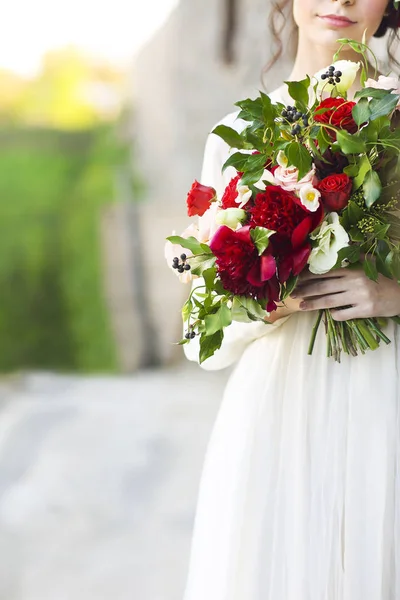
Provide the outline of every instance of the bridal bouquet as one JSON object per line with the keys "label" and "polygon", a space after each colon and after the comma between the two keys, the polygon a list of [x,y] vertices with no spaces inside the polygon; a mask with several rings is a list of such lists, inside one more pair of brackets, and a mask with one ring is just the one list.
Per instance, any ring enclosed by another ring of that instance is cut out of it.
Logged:
{"label": "bridal bouquet", "polygon": [[[400,219],[396,212],[400,192],[399,175],[400,129],[396,126],[400,118],[400,92],[396,78],[381,77],[377,80],[367,79],[367,45],[344,38],[331,66],[301,81],[286,82],[292,104],[272,103],[268,95],[261,92],[259,97],[236,102],[240,110],[238,117],[249,124],[240,132],[221,124],[213,130],[233,149],[223,168],[233,167],[236,171],[220,199],[213,188],[195,182],[187,197],[188,215],[199,217],[181,236],[169,236],[166,251],[171,266],[184,282],[199,277],[182,309],[186,330],[181,345],[200,335],[200,363],[213,355],[223,342],[224,330],[233,321],[267,321],[269,314],[293,292],[300,274],[306,269],[318,275],[342,268],[363,268],[369,278],[376,282],[380,273],[400,282]],[[340,362],[341,351],[355,356],[390,341],[384,332],[385,319],[370,318],[336,322],[328,310],[320,310],[312,331],[309,352],[312,353],[318,327],[324,322],[327,341],[327,355]],[[337,60],[341,49],[347,43],[360,54],[360,62]],[[352,102],[346,97],[359,69],[363,89],[358,90]]]}

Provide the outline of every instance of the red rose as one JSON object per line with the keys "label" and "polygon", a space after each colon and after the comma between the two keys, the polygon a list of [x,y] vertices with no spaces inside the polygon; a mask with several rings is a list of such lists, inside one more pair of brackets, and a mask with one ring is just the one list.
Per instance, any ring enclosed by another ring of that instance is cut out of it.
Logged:
{"label": "red rose", "polygon": [[266,251],[260,258],[251,238],[249,226],[245,226],[235,231],[226,226],[220,226],[214,235],[210,243],[210,247],[216,258],[217,269],[224,288],[238,295],[251,296],[260,299],[267,299],[270,310],[274,310],[271,305],[279,300],[279,286],[276,279],[276,263],[274,257]]}
{"label": "red rose", "polygon": [[232,179],[226,188],[221,200],[222,207],[223,209],[232,208],[238,208],[238,204],[236,203],[236,199],[238,196],[237,185],[241,177],[242,176],[238,175]]}
{"label": "red rose", "polygon": [[333,174],[326,177],[317,184],[317,188],[321,193],[322,201],[326,210],[331,211],[338,211],[342,210],[347,206],[349,198],[351,194],[352,186],[352,181],[348,175],[344,173],[340,174]]}
{"label": "red rose", "polygon": [[[316,110],[317,111],[321,109],[329,109],[322,113],[314,116],[314,121],[321,123],[325,123],[347,131],[352,134],[357,131],[358,127],[352,116],[352,110],[356,103],[342,98],[327,98],[320,103]],[[330,129],[326,128],[326,130],[331,139],[336,140],[336,132]]]}
{"label": "red rose", "polygon": [[216,198],[216,192],[214,188],[207,186],[203,185],[195,180],[190,191],[189,192],[187,198],[188,217],[197,215],[202,216],[210,206],[211,202],[213,202]]}

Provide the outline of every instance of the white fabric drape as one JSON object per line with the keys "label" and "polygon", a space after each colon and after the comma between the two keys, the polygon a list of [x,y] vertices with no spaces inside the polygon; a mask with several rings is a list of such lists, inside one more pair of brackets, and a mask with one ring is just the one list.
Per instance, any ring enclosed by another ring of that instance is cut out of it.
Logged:
{"label": "white fabric drape", "polygon": [[[400,600],[400,364],[398,328],[390,323],[386,330],[393,343],[356,358],[344,356],[340,365],[326,358],[325,338],[321,327],[312,357],[306,355],[314,314],[294,314],[274,325],[233,323],[227,330],[222,348],[202,366],[211,369],[223,368],[239,360],[229,380],[209,443],[200,485],[185,600]],[[221,175],[221,166],[226,159],[228,148],[218,137],[212,135],[207,142],[202,181],[222,191],[232,172]],[[184,348],[189,360],[197,360],[198,348],[192,342]],[[229,115],[223,122],[240,128],[243,124],[235,124],[235,115]]]}

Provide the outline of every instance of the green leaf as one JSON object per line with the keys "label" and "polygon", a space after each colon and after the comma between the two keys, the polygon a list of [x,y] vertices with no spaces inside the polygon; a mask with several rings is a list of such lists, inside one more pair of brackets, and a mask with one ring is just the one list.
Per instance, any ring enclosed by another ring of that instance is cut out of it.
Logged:
{"label": "green leaf", "polygon": [[232,317],[231,310],[224,302],[214,314],[210,314],[205,317],[205,327],[206,335],[210,336],[222,329],[230,325],[232,321]]}
{"label": "green leaf", "polygon": [[266,161],[267,161],[265,154],[254,154],[249,156],[244,168],[245,171],[249,171],[249,170],[253,171],[262,169],[264,171]]}
{"label": "green leaf", "polygon": [[301,142],[292,141],[286,149],[286,155],[288,159],[288,166],[294,166],[298,168],[299,172],[298,178],[299,180],[303,177],[310,171],[312,164],[312,158],[309,152]]}
{"label": "green leaf", "polygon": [[250,99],[250,98],[236,102],[235,105],[245,111],[255,119],[262,121],[263,119],[263,103],[260,97],[254,99]]}
{"label": "green leaf", "polygon": [[366,98],[361,98],[359,102],[353,107],[352,111],[352,115],[354,119],[358,126],[368,121],[371,113],[369,106],[368,99]]}
{"label": "green leaf", "polygon": [[356,227],[351,227],[348,233],[349,233],[349,236],[352,242],[364,242],[364,234]]}
{"label": "green leaf", "polygon": [[396,106],[399,100],[399,95],[390,93],[385,96],[379,99],[375,99],[371,100],[370,104],[370,108],[371,112],[370,119],[372,121],[382,116],[386,116],[392,112]]}
{"label": "green leaf", "polygon": [[310,85],[310,79],[307,75],[307,78],[301,81],[289,81],[283,82],[287,84],[289,94],[293,100],[301,104],[303,109],[307,107],[309,102],[309,96],[308,89]]}
{"label": "green leaf", "polygon": [[388,244],[384,241],[379,241],[377,246],[376,255],[375,253],[376,259],[376,265],[378,272],[383,274],[385,277],[392,278],[392,274],[385,261],[390,251]]}
{"label": "green leaf", "polygon": [[261,168],[257,170],[252,170],[245,172],[242,178],[241,179],[242,185],[245,185],[250,186],[258,182],[261,178],[264,172],[264,168]]}
{"label": "green leaf", "polygon": [[242,296],[235,296],[236,302],[246,310],[247,314],[251,320],[265,321],[266,314],[266,310],[262,307],[260,305],[254,298]]}
{"label": "green leaf", "polygon": [[203,271],[202,275],[204,279],[206,287],[206,289],[211,290],[213,289],[216,275],[216,269],[214,265],[212,268],[207,269]]}
{"label": "green leaf", "polygon": [[192,237],[184,238],[180,236],[170,236],[166,238],[173,244],[179,245],[183,248],[189,249],[194,254],[201,254],[203,251],[200,242],[196,238]]}
{"label": "green leaf", "polygon": [[353,264],[359,261],[361,253],[359,246],[353,244],[344,248],[340,249],[338,253],[338,257],[337,266],[341,266],[342,261],[345,260]]}
{"label": "green leaf", "polygon": [[231,147],[241,149],[248,147],[245,141],[238,132],[234,129],[225,125],[219,125],[211,132],[220,137]]}
{"label": "green leaf", "polygon": [[191,299],[188,299],[184,304],[182,308],[182,318],[184,322],[188,320],[191,314],[193,307],[193,305]]}
{"label": "green leaf", "polygon": [[200,337],[200,344],[199,363],[201,364],[208,358],[214,355],[215,351],[220,348],[224,337],[223,330],[218,330],[212,335],[206,335],[204,332]]}
{"label": "green leaf", "polygon": [[357,175],[353,178],[353,191],[359,189],[364,182],[366,174],[371,170],[371,165],[369,159],[365,153],[361,158],[360,163],[356,166],[358,167],[358,171]]}
{"label": "green leaf", "polygon": [[260,90],[260,95],[262,102],[262,110],[263,120],[266,125],[272,125],[276,116],[276,110],[269,96]]}
{"label": "green leaf", "polygon": [[318,146],[320,150],[321,153],[323,154],[332,143],[332,140],[331,140],[326,132],[325,128],[321,126],[319,129],[319,132],[317,136]]}
{"label": "green leaf", "polygon": [[362,98],[370,98],[381,99],[385,97],[389,94],[391,94],[391,92],[387,90],[377,88],[367,87],[356,92],[354,96],[355,99]]}
{"label": "green leaf", "polygon": [[208,255],[188,257],[187,261],[191,267],[191,273],[194,275],[200,276],[206,271],[213,267],[217,258],[213,255],[207,254]]}
{"label": "green leaf", "polygon": [[232,154],[226,161],[223,166],[222,171],[225,171],[226,168],[231,166],[233,167],[238,171],[242,172],[248,160],[249,156],[248,153],[244,154],[240,152],[235,152],[237,153]]}
{"label": "green leaf", "polygon": [[382,187],[379,176],[375,171],[371,170],[366,174],[364,181],[363,186],[364,195],[366,204],[369,209],[380,196]]}
{"label": "green leaf", "polygon": [[289,279],[288,279],[282,287],[283,287],[283,291],[281,295],[281,300],[283,301],[288,297],[289,297],[294,290],[297,284],[299,277],[297,276],[290,275]]}
{"label": "green leaf", "polygon": [[241,322],[249,323],[253,321],[249,317],[247,311],[240,302],[239,300],[238,302],[238,297],[234,296],[232,304],[231,315],[232,313],[232,318],[234,321]]}
{"label": "green leaf", "polygon": [[396,129],[392,131],[389,127],[385,127],[381,132],[379,136],[379,143],[386,146],[393,146],[400,151],[400,130]]}
{"label": "green leaf", "polygon": [[354,201],[350,201],[346,210],[346,212],[349,222],[350,225],[356,225],[360,219],[361,220],[365,215],[365,211],[360,207]]}
{"label": "green leaf", "polygon": [[250,233],[252,240],[258,251],[260,257],[269,245],[269,240],[270,236],[274,234],[275,231],[262,227],[256,227],[251,229]]}
{"label": "green leaf", "polygon": [[376,282],[378,279],[378,271],[374,260],[368,256],[365,256],[363,263],[363,268],[365,273],[369,279]]}
{"label": "green leaf", "polygon": [[399,250],[395,249],[388,253],[386,258],[385,263],[389,270],[392,275],[392,277],[398,281],[400,281],[400,257]]}
{"label": "green leaf", "polygon": [[345,154],[358,154],[366,151],[365,143],[363,139],[356,134],[352,135],[345,130],[341,130],[337,132],[337,141],[341,150]]}

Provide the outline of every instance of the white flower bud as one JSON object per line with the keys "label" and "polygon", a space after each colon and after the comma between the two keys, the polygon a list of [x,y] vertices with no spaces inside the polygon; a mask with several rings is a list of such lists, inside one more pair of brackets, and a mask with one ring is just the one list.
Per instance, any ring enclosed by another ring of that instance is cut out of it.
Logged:
{"label": "white flower bud", "polygon": [[238,208],[230,208],[218,211],[216,215],[216,221],[218,225],[225,225],[231,229],[236,230],[239,224],[240,226],[246,218],[246,214],[245,210]]}

